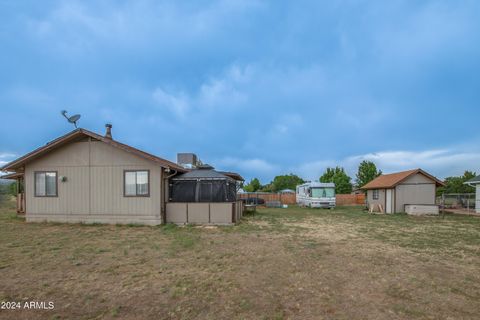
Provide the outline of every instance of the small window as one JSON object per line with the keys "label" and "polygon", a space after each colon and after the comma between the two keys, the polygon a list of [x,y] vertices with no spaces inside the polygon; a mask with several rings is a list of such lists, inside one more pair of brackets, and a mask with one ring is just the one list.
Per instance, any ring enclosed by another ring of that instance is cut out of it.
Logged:
{"label": "small window", "polygon": [[379,191],[380,190],[376,189],[374,191],[373,189],[373,194],[372,196],[373,200],[378,200],[379,198]]}
{"label": "small window", "polygon": [[57,172],[35,172],[34,178],[35,192],[34,192],[36,197],[58,197],[57,188]]}
{"label": "small window", "polygon": [[140,170],[138,171],[124,171],[124,196],[140,196],[149,197],[149,170]]}

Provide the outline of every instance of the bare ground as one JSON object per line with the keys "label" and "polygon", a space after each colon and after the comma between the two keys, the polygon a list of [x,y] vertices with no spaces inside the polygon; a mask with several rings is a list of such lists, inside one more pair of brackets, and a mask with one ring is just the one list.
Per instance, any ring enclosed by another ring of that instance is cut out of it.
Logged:
{"label": "bare ground", "polygon": [[54,301],[54,310],[0,310],[0,319],[292,319],[477,319],[480,312],[480,219],[476,217],[455,216],[418,218],[402,215],[388,216],[368,215],[359,208],[344,207],[333,210],[312,210],[293,207],[288,209],[262,209],[255,217],[249,216],[238,226],[213,228],[164,226],[158,227],[45,224],[27,224],[13,214],[11,203],[0,208],[0,301]]}

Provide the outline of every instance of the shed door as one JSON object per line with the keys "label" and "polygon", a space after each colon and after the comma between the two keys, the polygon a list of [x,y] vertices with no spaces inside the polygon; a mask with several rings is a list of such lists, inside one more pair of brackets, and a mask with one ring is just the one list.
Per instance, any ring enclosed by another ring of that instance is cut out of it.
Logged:
{"label": "shed door", "polygon": [[392,199],[393,195],[392,189],[387,189],[386,192],[386,213],[393,213],[392,207],[393,203]]}

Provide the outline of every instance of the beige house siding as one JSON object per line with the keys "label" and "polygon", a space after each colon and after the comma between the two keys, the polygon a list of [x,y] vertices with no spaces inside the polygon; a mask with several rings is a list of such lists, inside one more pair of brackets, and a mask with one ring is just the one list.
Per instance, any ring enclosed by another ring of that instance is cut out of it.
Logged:
{"label": "beige house siding", "polygon": [[[99,141],[84,141],[71,143],[27,164],[25,170],[26,204],[26,215],[27,221],[50,221],[126,223],[161,224],[162,182],[162,168],[154,163]],[[124,197],[124,170],[150,170],[150,197]],[[58,181],[58,197],[34,197],[34,171],[58,171],[57,178],[62,176],[68,177],[66,182]]]}
{"label": "beige house siding", "polygon": [[367,193],[367,202],[369,207],[373,205],[377,211],[378,205],[381,205],[385,210],[385,201],[386,193],[385,189],[378,189],[379,191],[379,198],[376,200],[373,199],[373,190],[368,190]]}
{"label": "beige house siding", "polygon": [[405,212],[405,205],[410,204],[414,204],[435,205],[435,200],[436,186],[435,182],[421,174],[417,174],[408,178],[400,184],[396,186],[395,191],[396,196],[395,203],[395,212]]}

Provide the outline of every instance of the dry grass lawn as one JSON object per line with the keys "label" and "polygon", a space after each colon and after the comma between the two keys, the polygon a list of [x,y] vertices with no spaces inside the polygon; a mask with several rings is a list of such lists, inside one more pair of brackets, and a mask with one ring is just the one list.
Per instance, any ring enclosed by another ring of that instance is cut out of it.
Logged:
{"label": "dry grass lawn", "polygon": [[448,215],[444,218],[434,217],[411,217],[404,215],[370,215],[355,207],[341,207],[334,210],[305,209],[294,207],[287,209],[262,209],[253,217],[248,215],[240,225],[229,227],[177,227],[168,225],[157,227],[49,224],[28,224],[15,216],[12,202],[3,203],[0,212],[0,301],[53,301],[56,309],[42,311],[0,310],[0,319],[300,319],[478,319],[480,314],[480,218]]}

